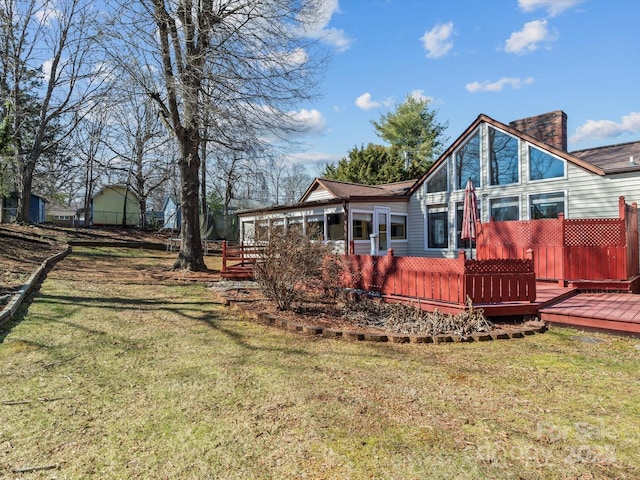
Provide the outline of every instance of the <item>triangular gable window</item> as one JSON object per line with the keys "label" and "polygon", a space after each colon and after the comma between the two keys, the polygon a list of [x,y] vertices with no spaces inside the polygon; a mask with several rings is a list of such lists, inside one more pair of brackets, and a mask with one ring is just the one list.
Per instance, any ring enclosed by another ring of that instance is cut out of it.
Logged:
{"label": "triangular gable window", "polygon": [[427,192],[431,193],[436,192],[446,192],[448,189],[447,161],[443,166],[438,169],[435,173],[428,178],[426,182],[427,188]]}
{"label": "triangular gable window", "polygon": [[529,172],[530,180],[533,181],[555,178],[561,178],[566,176],[566,162],[563,161],[533,146],[529,146]]}

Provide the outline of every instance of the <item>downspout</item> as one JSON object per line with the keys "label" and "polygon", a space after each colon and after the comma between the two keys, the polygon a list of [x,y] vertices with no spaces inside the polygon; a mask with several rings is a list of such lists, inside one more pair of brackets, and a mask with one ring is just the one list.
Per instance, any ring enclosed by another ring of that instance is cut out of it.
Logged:
{"label": "downspout", "polygon": [[349,228],[349,210],[348,201],[344,200],[343,203],[343,213],[344,211],[343,219],[344,241],[345,248],[344,250],[347,255],[354,254],[351,250]]}

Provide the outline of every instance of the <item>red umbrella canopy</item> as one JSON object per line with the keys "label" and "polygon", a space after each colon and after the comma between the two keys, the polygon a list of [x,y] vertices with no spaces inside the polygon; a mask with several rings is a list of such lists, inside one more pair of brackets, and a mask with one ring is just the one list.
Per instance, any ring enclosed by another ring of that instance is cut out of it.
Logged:
{"label": "red umbrella canopy", "polygon": [[461,239],[464,240],[476,240],[476,223],[478,219],[477,197],[476,196],[472,180],[469,178],[465,189],[463,209],[463,218],[461,234]]}

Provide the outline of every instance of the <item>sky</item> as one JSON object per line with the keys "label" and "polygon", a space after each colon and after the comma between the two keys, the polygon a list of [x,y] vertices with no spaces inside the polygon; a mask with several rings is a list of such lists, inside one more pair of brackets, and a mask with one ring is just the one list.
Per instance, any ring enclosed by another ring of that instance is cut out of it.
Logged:
{"label": "sky", "polygon": [[563,110],[568,116],[569,151],[640,140],[640,32],[637,27],[640,16],[640,2],[633,0],[326,0],[326,16],[319,18],[315,35],[334,50],[320,85],[321,96],[315,101],[301,107],[298,116],[311,127],[303,140],[304,150],[294,155],[291,161],[303,163],[315,177],[326,163],[337,163],[350,149],[371,143],[385,144],[376,134],[371,122],[392,111],[410,95],[429,100],[439,122],[448,124],[446,146],[450,145],[481,113],[503,123],[556,110]]}

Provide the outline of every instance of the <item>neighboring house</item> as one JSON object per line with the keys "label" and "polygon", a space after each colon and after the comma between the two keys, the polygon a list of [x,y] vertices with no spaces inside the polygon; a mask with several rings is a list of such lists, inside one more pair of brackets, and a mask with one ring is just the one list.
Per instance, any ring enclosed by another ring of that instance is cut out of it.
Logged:
{"label": "neighboring house", "polygon": [[137,196],[133,191],[122,185],[111,185],[103,188],[92,198],[91,207],[92,225],[122,226],[125,214],[127,218],[123,225],[130,226],[135,226],[140,224],[140,216],[139,200]]}
{"label": "neighboring house", "polygon": [[172,195],[169,195],[165,198],[162,209],[163,215],[163,229],[179,230],[181,225],[181,212],[179,203],[176,197]]}
{"label": "neighboring house", "polygon": [[64,206],[55,203],[51,203],[47,208],[46,217],[46,221],[57,225],[68,226],[74,226],[76,223],[76,217],[77,209],[72,207]]}
{"label": "neighboring house", "polygon": [[[29,222],[35,224],[46,222],[46,205],[49,201],[44,198],[32,193],[30,196],[29,207]],[[18,192],[12,192],[7,197],[3,197],[2,200],[3,215],[2,217],[4,222],[10,223],[15,221],[17,217],[18,196]]]}
{"label": "neighboring house", "polygon": [[557,217],[562,212],[566,218],[618,218],[618,197],[624,196],[627,203],[638,202],[640,198],[640,141],[567,153],[567,116],[562,110],[503,124],[481,114],[440,157],[409,191],[409,256],[454,257],[460,249],[468,246],[460,240],[463,209],[464,189],[468,179],[472,180],[476,190],[480,221],[498,220],[531,220]]}
{"label": "neighboring house", "polygon": [[[567,152],[567,115],[560,110],[504,124],[481,114],[451,145],[418,181],[378,186],[369,186],[316,179],[297,204],[239,212],[241,240],[248,242],[265,239],[263,231],[266,227],[307,228],[315,224],[322,240],[336,244],[337,250],[358,254],[370,254],[370,235],[374,234],[375,252],[383,255],[390,246],[396,255],[454,258],[460,251],[469,247],[468,241],[461,241],[464,194],[466,183],[471,178],[476,191],[480,222],[556,218],[561,212],[566,219],[593,218],[619,218],[619,197],[624,196],[626,203],[640,202],[640,141],[571,152]],[[345,241],[354,248],[345,248]]]}
{"label": "neighboring house", "polygon": [[399,255],[406,255],[408,251],[407,227],[408,223],[408,200],[407,191],[413,185],[413,181],[374,186],[362,185],[322,179],[315,179],[297,204],[258,209],[238,211],[240,225],[240,240],[246,243],[260,242],[267,239],[268,231],[276,228],[297,229],[333,245],[336,252],[348,252],[354,254],[369,254],[373,248],[377,254],[386,254],[390,247]]}

